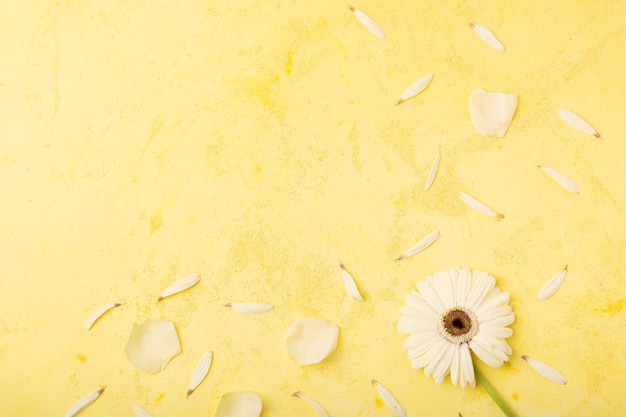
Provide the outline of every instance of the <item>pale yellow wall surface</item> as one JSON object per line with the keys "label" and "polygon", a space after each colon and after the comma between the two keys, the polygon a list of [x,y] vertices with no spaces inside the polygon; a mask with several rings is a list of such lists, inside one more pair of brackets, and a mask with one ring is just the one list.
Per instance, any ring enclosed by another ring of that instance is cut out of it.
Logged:
{"label": "pale yellow wall surface", "polygon": [[[510,295],[515,317],[511,363],[500,369],[480,367],[520,416],[626,416],[623,388],[626,384],[624,286],[626,250],[626,133],[626,1],[364,1],[351,4],[372,16],[388,33],[382,41],[362,28],[343,1],[2,1],[0,16],[0,411],[3,416],[60,416],[79,398],[106,384],[104,395],[80,416],[132,416],[131,405],[141,405],[158,416],[212,416],[221,395],[231,391],[251,391],[263,398],[263,416],[314,416],[312,408],[289,394],[299,389],[326,406],[332,416],[391,416],[369,382],[374,377],[390,388],[413,416],[498,416],[499,411],[482,388],[461,390],[446,379],[441,386],[410,368],[396,325],[404,295],[424,276],[457,265],[489,271]],[[147,375],[135,369],[124,356],[124,346],[133,325],[150,317],[174,320],[184,349],[161,374]],[[309,316],[321,316],[340,325],[339,349],[318,366],[298,367],[287,355],[282,337],[292,320]],[[472,127],[468,109],[469,94],[477,88],[519,94],[519,105],[511,127],[503,139],[481,137]],[[559,106],[576,111],[598,128],[600,140],[566,127],[556,114]],[[188,400],[184,394],[196,361],[209,349],[215,358],[207,379]],[[565,387],[540,378],[521,358],[522,353],[549,363],[568,376]],[[157,296],[170,282],[194,272],[202,274],[199,286],[157,304]],[[458,200],[459,192],[471,193],[507,216],[501,222],[470,211]],[[537,163],[555,167],[577,181],[581,194],[571,196],[536,167]],[[275,305],[273,312],[252,317],[222,307],[222,303],[257,300]],[[546,302],[535,299],[543,283],[567,263],[570,272],[560,290]],[[393,259],[433,229],[442,234],[427,251],[398,263]],[[338,266],[340,260],[350,269],[367,301],[353,302],[345,294]],[[420,96],[394,107],[402,90],[426,73],[434,73],[433,82]],[[490,49],[468,26],[469,20],[490,27],[507,48],[504,54]],[[123,302],[86,332],[83,322],[94,309],[111,302]],[[443,154],[438,176],[428,193],[422,187],[438,146]]]}

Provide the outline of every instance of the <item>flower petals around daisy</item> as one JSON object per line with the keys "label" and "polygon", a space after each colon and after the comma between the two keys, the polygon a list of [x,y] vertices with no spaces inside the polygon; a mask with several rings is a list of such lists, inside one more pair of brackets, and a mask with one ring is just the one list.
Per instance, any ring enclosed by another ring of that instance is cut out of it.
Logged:
{"label": "flower petals around daisy", "polygon": [[514,333],[507,326],[514,322],[514,315],[509,304],[509,294],[495,287],[495,279],[482,271],[472,271],[457,267],[438,272],[417,283],[417,291],[405,296],[406,305],[400,308],[402,315],[398,323],[398,330],[402,333],[409,334],[402,347],[411,362],[413,370],[424,369],[425,376],[432,376],[436,383],[441,383],[448,373],[454,386],[458,384],[463,388],[476,385],[470,350],[485,363],[493,367],[501,367],[513,352],[505,339]]}

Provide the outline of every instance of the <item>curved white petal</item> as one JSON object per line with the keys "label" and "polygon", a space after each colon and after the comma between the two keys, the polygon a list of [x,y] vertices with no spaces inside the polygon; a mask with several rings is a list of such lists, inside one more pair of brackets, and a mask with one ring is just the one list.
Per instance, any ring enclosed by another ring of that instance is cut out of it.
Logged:
{"label": "curved white petal", "polygon": [[424,297],[429,306],[438,314],[443,313],[446,309],[442,302],[442,301],[438,294],[432,287],[428,281],[428,277],[426,280],[418,281],[417,286],[418,290]]}
{"label": "curved white petal", "polygon": [[496,356],[489,348],[488,345],[482,344],[477,334],[469,343],[469,346],[476,355],[484,362],[489,366],[497,368],[502,366],[504,361]]}

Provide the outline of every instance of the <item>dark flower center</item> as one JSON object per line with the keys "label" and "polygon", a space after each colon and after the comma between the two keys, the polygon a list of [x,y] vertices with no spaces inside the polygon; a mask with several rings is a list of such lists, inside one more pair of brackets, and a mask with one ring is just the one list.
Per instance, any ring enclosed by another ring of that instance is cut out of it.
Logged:
{"label": "dark flower center", "polygon": [[467,342],[476,335],[478,328],[476,317],[473,312],[459,307],[455,307],[442,314],[440,323],[443,336],[450,341],[454,343],[462,343]]}

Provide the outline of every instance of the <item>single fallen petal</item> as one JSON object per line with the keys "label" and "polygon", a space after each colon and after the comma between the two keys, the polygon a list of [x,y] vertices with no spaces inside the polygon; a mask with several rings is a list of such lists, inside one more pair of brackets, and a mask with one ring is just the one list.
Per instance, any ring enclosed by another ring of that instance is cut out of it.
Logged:
{"label": "single fallen petal", "polygon": [[252,314],[258,314],[268,312],[273,309],[273,305],[269,304],[254,302],[248,302],[244,303],[228,303],[223,306],[231,308],[234,310],[245,313]]}
{"label": "single fallen petal", "polygon": [[407,100],[417,95],[423,91],[429,85],[433,78],[433,74],[427,74],[418,80],[404,91],[398,100],[396,106]]}
{"label": "single fallen petal", "polygon": [[212,352],[206,352],[201,358],[198,363],[193,373],[189,383],[187,393],[186,392],[187,397],[192,394],[199,385],[204,379],[208,373],[212,362],[213,354]]}
{"label": "single fallen petal", "polygon": [[226,394],[221,398],[216,411],[213,417],[259,417],[262,409],[262,403],[260,398],[255,394],[244,392],[235,392]]}
{"label": "single fallen petal", "polygon": [[472,29],[476,32],[481,39],[494,49],[500,52],[504,52],[505,48],[492,32],[492,31],[485,27],[480,25],[476,24],[470,22],[469,24]]}
{"label": "single fallen petal", "polygon": [[353,278],[350,273],[346,270],[344,264],[340,263],[341,272],[346,290],[349,296],[354,299],[360,301],[364,301],[364,300],[359,291]]}
{"label": "single fallen petal", "polygon": [[392,412],[398,417],[406,417],[406,412],[404,408],[398,401],[392,393],[384,386],[374,379],[372,379],[372,383],[378,392],[381,397],[383,401]]}
{"label": "single fallen petal", "polygon": [[504,214],[497,213],[483,203],[479,201],[473,197],[465,193],[460,193],[460,197],[461,201],[474,210],[482,214],[494,217],[500,219],[504,218]]}
{"label": "single fallen petal", "polygon": [[339,330],[336,325],[322,318],[303,318],[295,321],[289,328],[286,334],[285,339],[287,350],[291,358],[299,365],[306,365],[319,363],[329,355],[336,349]]}
{"label": "single fallen petal", "polygon": [[522,359],[523,359],[538,373],[547,379],[560,384],[566,384],[567,380],[565,376],[558,371],[552,367],[544,363],[531,358],[525,355],[522,355]]}
{"label": "single fallen petal", "polygon": [[564,189],[573,194],[579,194],[579,188],[572,180],[561,173],[549,167],[540,165],[539,167],[551,177],[555,181],[564,188]]}
{"label": "single fallen petal", "polygon": [[435,158],[424,187],[424,191],[429,190],[435,178],[436,174],[438,170],[440,159],[440,149],[438,149]]}
{"label": "single fallen petal", "polygon": [[369,16],[362,11],[350,6],[350,9],[359,22],[367,29],[373,34],[381,39],[385,39],[385,33],[383,29]]}
{"label": "single fallen petal", "polygon": [[588,123],[584,119],[578,115],[568,110],[564,109],[558,109],[558,113],[562,120],[571,127],[589,135],[592,135],[599,138],[600,136],[598,132]]}
{"label": "single fallen petal", "polygon": [[113,308],[115,308],[121,306],[121,304],[119,303],[112,303],[104,306],[100,308],[91,314],[88,318],[85,325],[87,330],[91,330],[90,329],[97,320],[109,310]]}
{"label": "single fallen petal", "polygon": [[478,87],[472,94],[470,98],[470,113],[473,124],[478,133],[487,136],[503,137],[511,123],[513,117],[517,106],[518,96],[515,94],[509,94],[493,92],[487,92]]}
{"label": "single fallen petal", "polygon": [[166,288],[161,294],[158,300],[159,301],[167,297],[175,294],[185,290],[197,284],[200,280],[199,274],[191,274],[175,282]]}
{"label": "single fallen petal", "polygon": [[138,417],[153,417],[147,410],[141,407],[134,405],[131,407],[132,409]]}
{"label": "single fallen petal", "polygon": [[300,398],[307,402],[311,407],[315,410],[319,417],[329,417],[329,415],[326,409],[320,404],[314,400],[303,394],[299,391],[296,392],[292,394],[292,396]]}
{"label": "single fallen petal", "polygon": [[396,258],[396,260],[400,260],[405,258],[416,254],[422,251],[434,243],[438,239],[439,235],[439,231],[434,231],[429,234],[423,238],[416,244],[412,247]]}
{"label": "single fallen petal", "polygon": [[551,278],[543,287],[539,292],[538,297],[539,300],[545,300],[553,295],[558,289],[561,285],[567,273],[567,265],[560,271]]}
{"label": "single fallen petal", "polygon": [[76,415],[92,404],[102,393],[106,387],[100,389],[91,393],[80,399],[65,413],[64,417],[72,417]]}
{"label": "single fallen petal", "polygon": [[133,365],[142,371],[151,374],[162,371],[168,364],[172,358],[181,352],[181,348],[177,332],[173,323],[167,320],[163,320],[149,319],[135,326],[132,330],[125,348],[125,352],[128,359]]}

